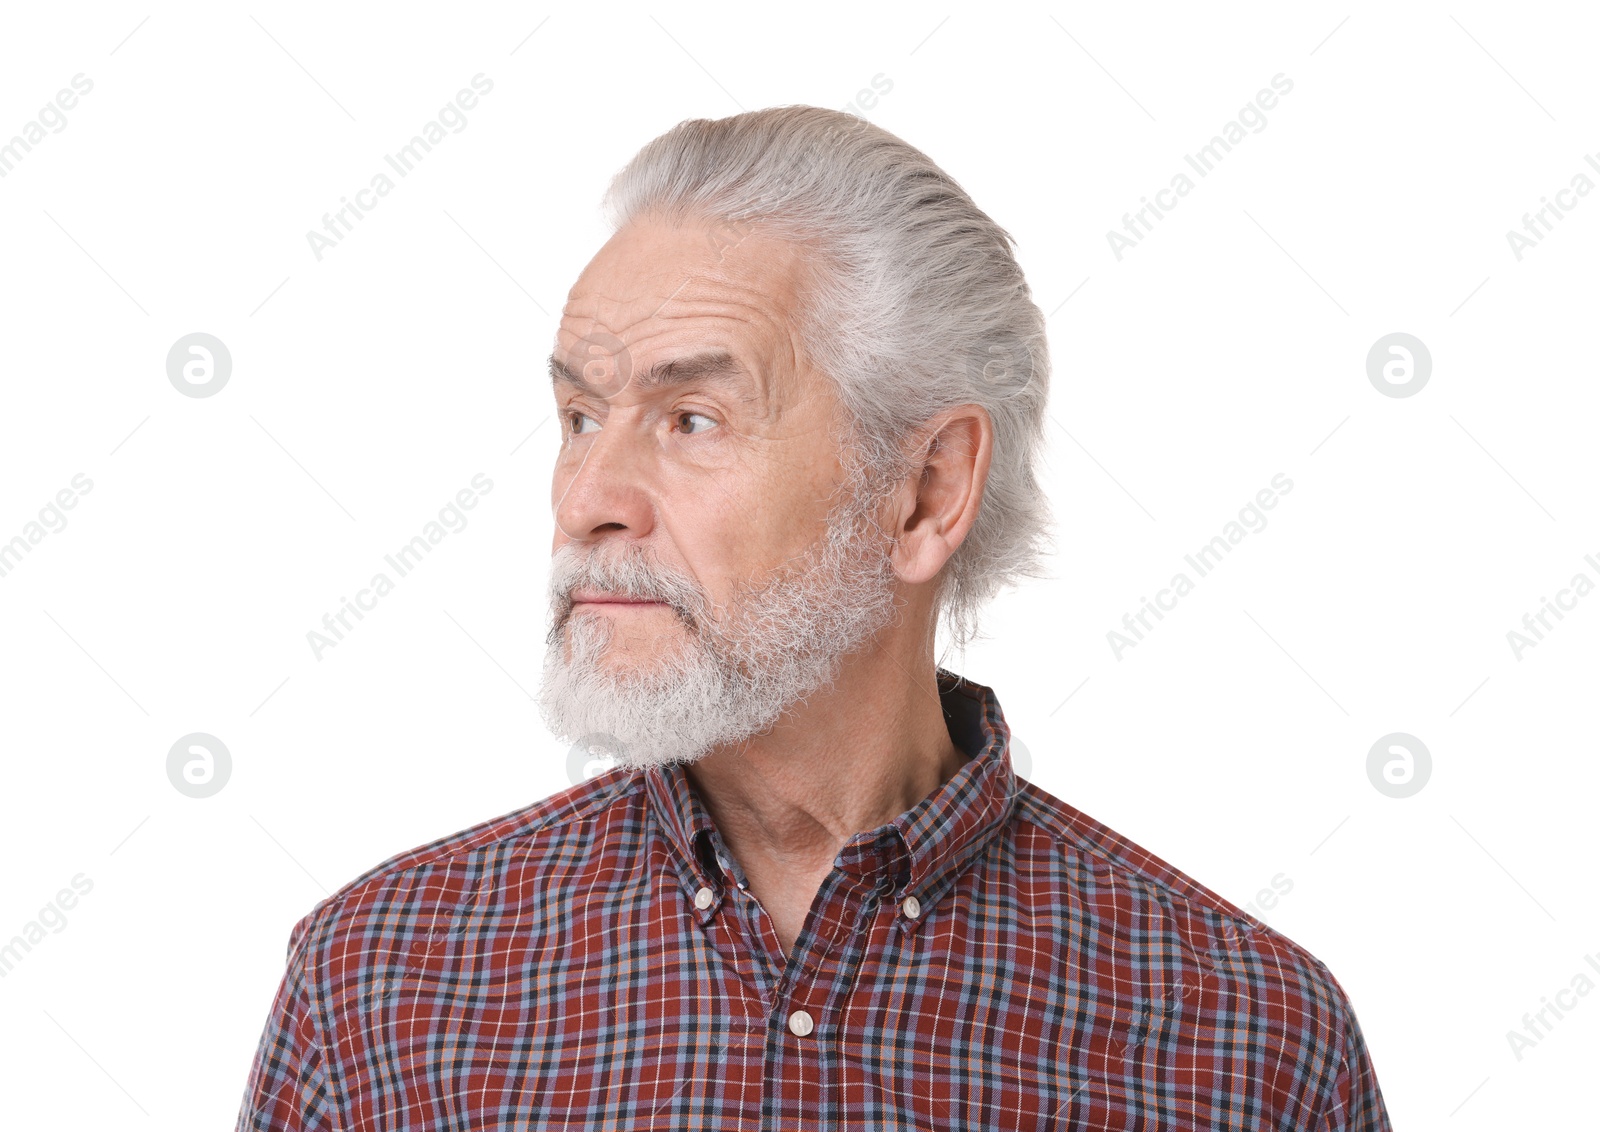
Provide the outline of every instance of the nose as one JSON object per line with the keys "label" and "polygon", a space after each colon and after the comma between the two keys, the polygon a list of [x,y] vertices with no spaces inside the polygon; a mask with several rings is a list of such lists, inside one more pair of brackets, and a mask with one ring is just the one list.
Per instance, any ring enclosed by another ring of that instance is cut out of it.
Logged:
{"label": "nose", "polygon": [[587,434],[569,434],[558,457],[552,484],[552,512],[557,532],[557,546],[564,541],[593,542],[609,533],[626,532],[637,539],[647,536],[653,523],[654,502],[648,488],[647,456],[625,428],[621,413],[613,411],[607,427]]}

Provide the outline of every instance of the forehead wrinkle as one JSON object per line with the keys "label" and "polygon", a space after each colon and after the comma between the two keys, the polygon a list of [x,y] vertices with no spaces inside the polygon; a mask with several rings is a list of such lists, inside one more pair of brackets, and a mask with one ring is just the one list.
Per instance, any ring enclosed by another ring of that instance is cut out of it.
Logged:
{"label": "forehead wrinkle", "polygon": [[[672,352],[648,366],[638,365],[628,385],[645,395],[696,384],[719,385],[744,405],[763,408],[767,415],[775,415],[778,384],[773,381],[772,367],[786,358],[792,365],[796,359],[792,343],[784,334],[759,353],[775,357],[753,357],[751,348],[736,350],[728,345],[687,343],[681,347],[658,347]],[[593,396],[598,392],[561,358],[559,346],[547,360],[553,385],[565,385]],[[659,322],[731,317],[698,312],[655,316]],[[663,332],[657,330],[622,346],[630,354]]]}
{"label": "forehead wrinkle", "polygon": [[[759,390],[759,399],[773,416],[777,414],[784,399],[782,392],[800,380],[801,353],[797,341],[797,330],[786,308],[774,302],[771,306],[728,299],[719,301],[697,296],[670,300],[672,306],[699,305],[700,309],[657,310],[652,317],[662,322],[694,321],[698,319],[727,320],[745,327],[760,339],[760,357],[752,359],[759,364],[744,366]],[[752,295],[767,296],[769,292],[743,288]],[[786,368],[788,382],[777,380]],[[749,349],[743,351],[745,358],[753,357]]]}
{"label": "forehead wrinkle", "polygon": [[[734,309],[755,315],[749,321],[786,324],[790,300],[796,298],[789,280],[779,280],[777,286],[761,286],[732,274],[715,274],[703,271],[693,271],[677,277],[677,284],[668,290],[664,280],[658,288],[648,288],[627,298],[607,294],[597,289],[584,293],[576,289],[569,293],[563,314],[600,320],[601,313],[609,314],[619,322],[636,323],[652,318],[671,318],[694,317],[694,311],[665,314],[664,310],[700,304],[712,311]],[[643,317],[628,317],[623,313],[631,310],[649,312]],[[739,317],[721,313],[720,317]]]}
{"label": "forehead wrinkle", "polygon": [[[627,383],[646,396],[666,390],[699,384],[719,386],[745,406],[765,406],[770,396],[770,387],[725,348],[714,347],[658,360]],[[598,390],[553,353],[548,360],[553,385],[564,384],[590,395],[596,395]]]}
{"label": "forehead wrinkle", "polygon": [[[791,381],[798,380],[802,354],[793,309],[800,301],[792,269],[755,279],[748,278],[750,266],[760,269],[762,264],[748,263],[735,270],[725,263],[709,264],[678,276],[670,289],[665,279],[644,284],[645,294],[630,286],[633,294],[625,300],[603,290],[606,281],[595,279],[600,286],[576,287],[569,294],[562,320],[588,321],[623,340],[631,329],[636,335],[624,348],[640,354],[645,342],[667,332],[665,327],[687,321],[732,322],[740,328],[743,347],[735,353],[748,377],[742,402],[763,405],[768,416],[779,414],[782,390],[792,382],[776,380],[787,365]],[[640,391],[652,392],[661,387],[641,371]],[[552,364],[552,376],[559,382],[565,378]],[[692,357],[692,343],[681,356]]]}

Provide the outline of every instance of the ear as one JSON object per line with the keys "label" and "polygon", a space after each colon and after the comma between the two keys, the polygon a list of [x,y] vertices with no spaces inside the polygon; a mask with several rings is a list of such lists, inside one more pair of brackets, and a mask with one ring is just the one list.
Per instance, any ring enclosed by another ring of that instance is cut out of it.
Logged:
{"label": "ear", "polygon": [[921,452],[918,477],[904,485],[895,533],[898,539],[891,556],[897,575],[908,584],[919,584],[932,580],[964,539],[977,518],[990,465],[994,435],[993,424],[986,410],[978,404],[964,404],[942,411],[920,429],[915,442]]}

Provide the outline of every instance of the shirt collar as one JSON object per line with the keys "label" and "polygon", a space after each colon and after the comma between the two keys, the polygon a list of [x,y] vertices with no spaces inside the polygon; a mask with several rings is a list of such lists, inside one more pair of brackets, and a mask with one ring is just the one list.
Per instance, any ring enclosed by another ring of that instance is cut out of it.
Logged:
{"label": "shirt collar", "polygon": [[[940,701],[952,740],[967,758],[955,775],[916,805],[876,829],[857,834],[842,847],[835,866],[875,884],[881,894],[893,891],[897,902],[913,895],[924,910],[932,907],[970,861],[1009,820],[1018,788],[1009,752],[1010,731],[993,690],[938,667],[936,674]],[[693,898],[702,887],[710,889],[715,903],[700,910],[703,919],[709,919],[728,884],[746,885],[743,873],[730,854],[682,764],[676,763],[644,770],[645,787],[652,809],[671,845],[681,887]],[[901,923],[910,927],[926,918],[925,914]]]}

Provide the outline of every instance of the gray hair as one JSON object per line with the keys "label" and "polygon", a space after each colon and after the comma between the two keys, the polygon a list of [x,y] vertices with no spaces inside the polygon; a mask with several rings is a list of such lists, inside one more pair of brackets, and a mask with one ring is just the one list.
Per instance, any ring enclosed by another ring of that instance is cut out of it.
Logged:
{"label": "gray hair", "polygon": [[714,120],[687,119],[645,145],[613,179],[602,204],[614,229],[644,215],[709,221],[724,252],[757,226],[813,250],[803,310],[795,312],[797,331],[809,360],[832,380],[848,420],[840,444],[859,485],[883,486],[919,469],[921,451],[906,452],[907,442],[942,409],[973,402],[987,410],[995,432],[991,464],[976,522],[940,572],[936,603],[958,649],[977,636],[978,610],[1003,587],[1045,575],[1040,558],[1051,550],[1050,511],[1034,474],[1043,446],[1049,367],[1044,321],[1012,252],[1015,241],[926,155],[886,130],[844,111],[797,105],[768,108]]}

